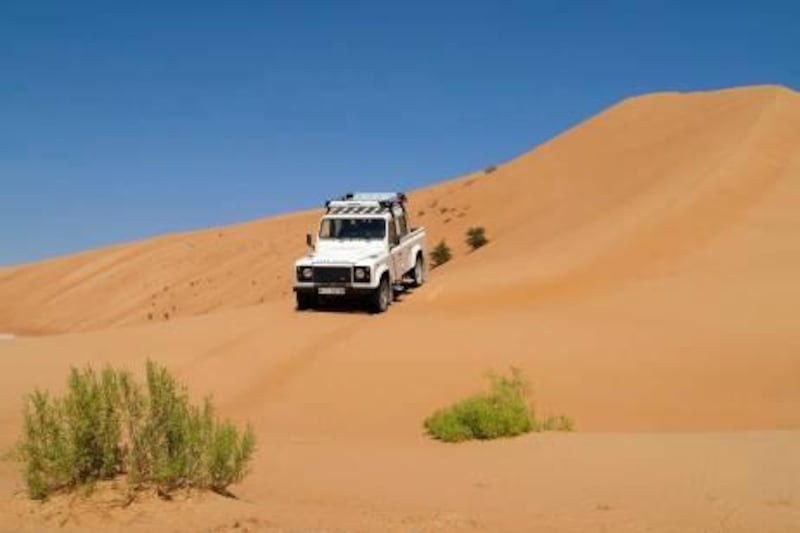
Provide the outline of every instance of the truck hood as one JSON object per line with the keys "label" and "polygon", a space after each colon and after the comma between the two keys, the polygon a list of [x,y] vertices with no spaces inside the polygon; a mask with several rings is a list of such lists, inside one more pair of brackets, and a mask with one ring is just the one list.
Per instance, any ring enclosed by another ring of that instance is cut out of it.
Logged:
{"label": "truck hood", "polygon": [[315,251],[304,258],[299,262],[317,264],[334,264],[368,262],[374,261],[381,255],[385,253],[385,244],[381,241],[376,242],[366,241],[352,241],[334,242],[318,241],[317,246]]}

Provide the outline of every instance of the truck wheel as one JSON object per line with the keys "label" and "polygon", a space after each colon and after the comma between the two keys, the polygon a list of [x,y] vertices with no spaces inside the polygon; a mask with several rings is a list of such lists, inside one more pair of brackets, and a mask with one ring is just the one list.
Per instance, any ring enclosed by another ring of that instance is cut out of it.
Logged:
{"label": "truck wheel", "polygon": [[296,295],[297,306],[297,310],[305,310],[312,309],[316,306],[317,302],[316,295],[312,293],[302,292],[297,292]]}
{"label": "truck wheel", "polygon": [[418,254],[416,259],[414,268],[412,274],[413,279],[412,284],[415,287],[419,287],[423,285],[425,281],[425,276],[424,263],[422,255]]}
{"label": "truck wheel", "polygon": [[370,303],[371,310],[375,313],[384,313],[388,308],[392,298],[392,288],[389,282],[388,276],[383,276],[378,287],[372,295]]}

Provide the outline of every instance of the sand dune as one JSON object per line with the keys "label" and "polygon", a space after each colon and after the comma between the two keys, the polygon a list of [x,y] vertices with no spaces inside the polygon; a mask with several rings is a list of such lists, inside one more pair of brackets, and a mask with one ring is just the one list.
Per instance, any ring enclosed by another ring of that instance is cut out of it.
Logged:
{"label": "sand dune", "polygon": [[[0,272],[0,330],[37,336],[9,340],[0,346],[0,449],[10,445],[19,430],[19,398],[34,385],[59,389],[69,365],[109,362],[139,370],[147,357],[163,362],[185,379],[195,393],[213,392],[225,414],[254,423],[263,443],[252,475],[237,491],[239,502],[206,496],[174,504],[147,502],[134,509],[102,512],[77,506],[46,515],[12,493],[19,484],[16,465],[0,462],[0,516],[10,525],[184,529],[250,527],[254,529],[436,530],[793,531],[800,522],[800,466],[795,451],[800,443],[800,335],[796,310],[800,289],[800,95],[782,87],[755,87],[704,93],[653,95],[627,100],[509,163],[412,193],[412,212],[435,241],[443,237],[455,247],[455,261],[433,272],[428,285],[403,297],[385,316],[344,312],[294,313],[290,290],[291,262],[319,213],[307,212],[88,252]],[[482,387],[485,370],[521,367],[533,381],[537,410],[573,415],[580,431],[574,434],[534,435],[508,441],[445,446],[421,435],[421,420],[434,409]],[[485,225],[491,244],[470,254],[462,242],[466,227]]]}
{"label": "sand dune", "polygon": [[[791,203],[797,188],[791,179],[797,170],[798,94],[780,87],[760,87],[711,93],[659,94],[628,100],[488,174],[480,172],[411,194],[415,221],[428,227],[432,242],[444,237],[463,256],[463,232],[473,224],[485,225],[494,244],[481,255],[481,264],[515,262],[520,279],[533,280],[538,290],[555,290],[561,285],[582,291],[586,282],[594,285],[637,278],[652,278],[724,238],[735,241],[749,230],[770,230],[760,213],[771,212],[771,202],[787,217],[786,228],[798,222]],[[0,308],[0,330],[45,334],[165,320],[273,301],[289,294],[292,259],[304,249],[303,235],[312,228],[319,214],[314,211],[197,232],[160,237],[139,243],[93,251],[0,272],[0,301],[9,303]],[[501,281],[481,274],[490,283],[517,285],[508,273]]]}

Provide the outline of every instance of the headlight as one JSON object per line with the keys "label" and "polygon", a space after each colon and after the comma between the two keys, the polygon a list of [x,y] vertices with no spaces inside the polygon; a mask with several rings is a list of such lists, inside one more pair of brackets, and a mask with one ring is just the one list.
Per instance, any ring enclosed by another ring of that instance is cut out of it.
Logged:
{"label": "headlight", "polygon": [[313,271],[311,267],[297,267],[297,277],[299,281],[310,281],[313,276]]}
{"label": "headlight", "polygon": [[355,267],[354,272],[354,277],[356,281],[361,282],[369,282],[370,278],[370,271],[369,267]]}

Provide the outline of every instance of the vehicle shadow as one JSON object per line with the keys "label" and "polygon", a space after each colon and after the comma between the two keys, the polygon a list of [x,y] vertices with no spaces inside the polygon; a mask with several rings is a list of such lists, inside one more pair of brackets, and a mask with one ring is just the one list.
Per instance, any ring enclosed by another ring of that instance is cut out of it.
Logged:
{"label": "vehicle shadow", "polygon": [[[307,310],[294,310],[300,313],[315,313],[323,312],[347,314],[360,315],[372,315],[377,314],[370,310],[368,304],[362,300],[354,298],[328,297],[320,297],[315,308]],[[391,312],[391,308],[396,305],[402,304],[407,297],[415,292],[416,288],[410,287],[406,287],[399,290],[395,290],[393,303],[387,312]]]}
{"label": "vehicle shadow", "polygon": [[319,298],[316,306],[312,309],[296,312],[311,313],[318,313],[323,312],[362,315],[368,315],[372,314],[365,303],[354,299],[328,298]]}

